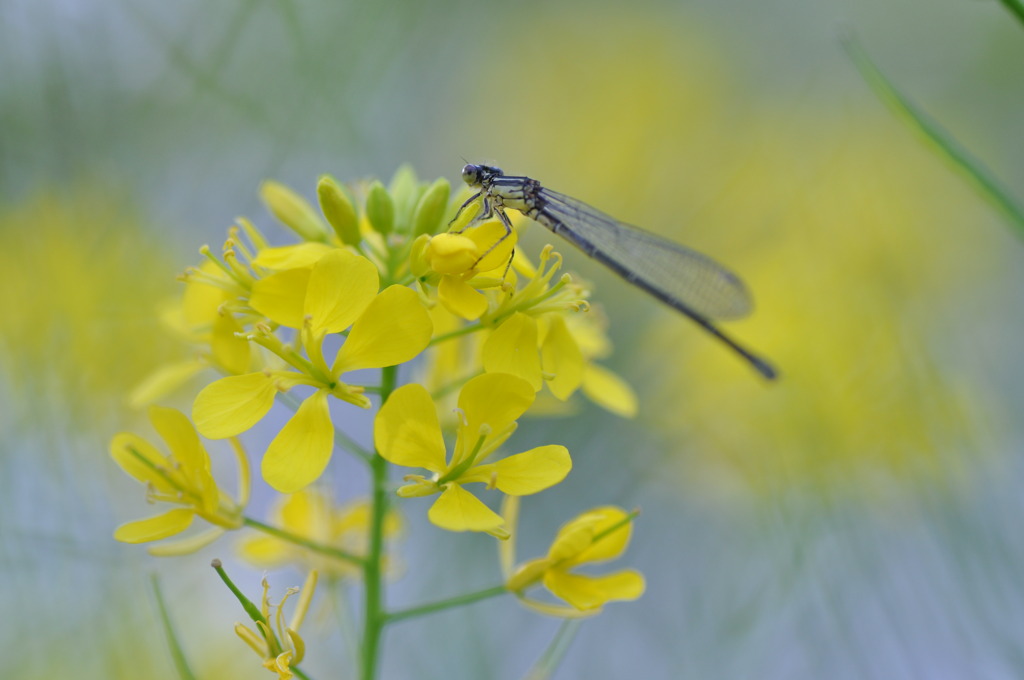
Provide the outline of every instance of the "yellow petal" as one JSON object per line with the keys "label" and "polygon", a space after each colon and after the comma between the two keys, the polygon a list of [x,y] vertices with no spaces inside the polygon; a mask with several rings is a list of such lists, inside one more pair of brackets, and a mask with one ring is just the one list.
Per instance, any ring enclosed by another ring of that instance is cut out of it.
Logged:
{"label": "yellow petal", "polygon": [[504,493],[516,496],[533,494],[548,488],[564,480],[572,466],[568,451],[564,446],[548,445],[535,448],[503,459],[495,463],[496,472],[495,486]]}
{"label": "yellow petal", "polygon": [[500,433],[520,417],[533,402],[536,393],[528,382],[513,375],[502,373],[487,373],[469,380],[459,393],[458,406],[466,417],[466,425],[460,428],[460,433],[465,432],[467,441],[475,442],[479,435],[481,426],[487,425],[492,433]]}
{"label": "yellow petal", "polygon": [[501,221],[487,221],[467,231],[463,234],[474,242],[478,253],[479,261],[475,263],[474,269],[479,272],[486,272],[497,269],[503,270],[509,264],[512,257],[512,252],[516,244],[516,231],[509,232]]}
{"label": "yellow petal", "polygon": [[230,314],[222,315],[218,314],[214,322],[211,343],[211,347],[214,358],[219,365],[230,374],[241,374],[249,371],[251,356],[251,348],[249,343],[244,337],[240,337],[235,334],[244,331],[236,319]]}
{"label": "yellow petal", "polygon": [[[225,289],[192,279],[187,281],[183,295],[181,310],[186,326],[190,328],[204,327],[211,323],[218,314],[219,307],[229,298],[229,294]],[[223,278],[223,274],[214,262],[206,261],[199,267],[200,271],[216,278]]]}
{"label": "yellow petal", "polygon": [[304,313],[311,318],[314,333],[334,333],[348,328],[363,312],[377,294],[379,286],[379,275],[375,266],[366,258],[341,249],[334,249],[316,263],[312,270],[305,296]]}
{"label": "yellow petal", "polygon": [[449,233],[443,233],[432,238],[427,245],[425,256],[432,270],[440,274],[461,274],[467,272],[479,258],[479,253],[473,240],[461,234]]}
{"label": "yellow petal", "polygon": [[240,623],[235,623],[234,628],[237,635],[258,655],[262,658],[267,652],[267,643],[263,637]]}
{"label": "yellow petal", "polygon": [[194,359],[161,367],[148,376],[132,390],[128,398],[128,404],[131,409],[137,409],[152,403],[169,394],[186,383],[194,376],[205,368],[204,364]]}
{"label": "yellow petal", "polygon": [[428,513],[429,520],[437,526],[455,532],[470,531],[489,532],[503,529],[504,523],[502,517],[488,508],[483,502],[457,484],[450,484],[433,505]]}
{"label": "yellow petal", "polygon": [[563,566],[583,552],[593,543],[595,534],[593,527],[594,522],[584,524],[574,521],[562,529],[549,549],[547,557],[552,563]]}
{"label": "yellow petal", "polygon": [[225,533],[225,529],[218,527],[212,527],[202,532],[182,539],[166,541],[158,545],[151,546],[146,550],[151,555],[161,557],[181,556],[192,554],[212,543]]}
{"label": "yellow petal", "polygon": [[273,405],[277,390],[271,377],[262,372],[258,372],[239,376],[231,376],[215,381],[203,389],[197,396],[193,405],[192,416],[198,431],[207,439],[218,439],[234,436],[249,429],[265,415]]}
{"label": "yellow petal", "polygon": [[311,267],[322,257],[335,248],[334,247],[320,242],[304,242],[299,244],[277,247],[270,247],[261,249],[253,261],[254,265],[267,269],[276,271],[300,268]]}
{"label": "yellow petal", "polygon": [[299,490],[319,478],[331,458],[334,439],[334,430],[327,403],[327,391],[319,390],[301,404],[299,408],[270,444],[263,458],[261,471],[266,482],[280,492],[291,493]]}
{"label": "yellow petal", "polygon": [[449,225],[449,233],[458,233],[464,229],[475,219],[482,209],[482,200],[476,200],[462,208],[458,215],[454,217]]}
{"label": "yellow petal", "polygon": [[452,313],[467,320],[474,320],[480,317],[488,309],[488,301],[485,295],[460,278],[453,276],[443,276],[438,286],[438,298],[442,305]]}
{"label": "yellow petal", "polygon": [[635,600],[643,594],[645,587],[644,577],[636,570],[624,570],[608,575],[595,577],[570,573],[560,570],[550,570],[545,574],[544,585],[554,594],[578,609],[583,611],[595,609],[612,600]]}
{"label": "yellow petal", "polygon": [[506,496],[503,500],[501,508],[501,514],[505,521],[506,527],[510,534],[510,539],[499,543],[499,562],[503,577],[507,579],[513,572],[516,559],[516,546],[518,534],[518,524],[520,501],[518,497]]}
{"label": "yellow petal", "polygon": [[442,473],[446,468],[446,450],[435,406],[427,391],[422,385],[410,383],[394,391],[378,412],[374,426],[375,445],[383,458],[394,464],[407,467],[424,468],[433,472]]}
{"label": "yellow petal", "polygon": [[261,536],[249,536],[239,541],[237,548],[238,553],[241,558],[260,568],[271,569],[285,564],[294,554],[294,550],[285,541],[273,537],[259,535]]}
{"label": "yellow petal", "polygon": [[609,411],[625,417],[632,417],[636,415],[637,409],[637,397],[632,388],[616,374],[601,366],[591,363],[585,370],[582,386],[584,394],[592,401]]}
{"label": "yellow petal", "polygon": [[548,322],[548,331],[541,348],[543,372],[555,376],[547,382],[550,391],[559,399],[564,400],[569,398],[581,384],[583,379],[585,363],[583,355],[576,341],[569,331],[563,317],[559,315],[550,315]]}
{"label": "yellow petal", "polygon": [[308,267],[280,271],[257,281],[253,285],[249,302],[254,309],[275,322],[290,328],[299,328],[303,327],[305,297],[312,270]]}
{"label": "yellow petal", "polygon": [[219,492],[211,473],[209,456],[202,445],[192,424],[184,414],[174,409],[151,406],[149,410],[150,418],[155,428],[168,447],[180,467],[180,472],[188,482],[191,491],[199,495],[199,508],[206,512],[213,512],[217,508]]}
{"label": "yellow petal", "polygon": [[282,527],[293,533],[309,537],[318,536],[326,536],[329,529],[330,519],[330,502],[324,494],[314,489],[307,488],[283,498],[279,504],[275,506],[274,514],[279,520]]}
{"label": "yellow petal", "polygon": [[538,333],[536,321],[525,314],[517,312],[493,331],[484,344],[483,351],[483,362],[485,370],[489,373],[509,373],[524,379],[532,386],[535,392],[543,386],[540,359],[538,348]]}
{"label": "yellow petal", "polygon": [[600,608],[582,611],[575,608],[543,602],[527,597],[518,597],[519,601],[527,608],[536,613],[549,616],[567,619],[575,619],[586,618],[594,616],[601,612]]}
{"label": "yellow petal", "polygon": [[193,520],[194,512],[190,509],[181,508],[168,511],[160,515],[124,524],[115,530],[114,538],[119,541],[127,543],[140,543],[157,540],[180,533],[189,527]]}
{"label": "yellow petal", "polygon": [[[128,474],[142,483],[152,485],[155,490],[161,493],[176,494],[178,489],[168,480],[168,476],[172,477],[169,460],[151,444],[133,433],[119,433],[111,440],[110,453],[115,462]],[[166,474],[160,474],[162,469]]]}
{"label": "yellow petal", "polygon": [[399,487],[396,491],[397,496],[404,498],[420,497],[434,495],[438,493],[442,490],[435,481],[427,479],[420,475],[406,475],[404,479],[409,483]]}
{"label": "yellow petal", "polygon": [[392,285],[377,295],[354,324],[336,359],[333,371],[334,375],[363,368],[378,368],[400,364],[410,360],[426,348],[431,338],[433,327],[429,316],[419,296],[412,290],[402,286]]}
{"label": "yellow petal", "polygon": [[149,417],[155,429],[166,444],[177,462],[187,471],[204,468],[209,469],[209,457],[200,442],[195,429],[192,424],[184,414],[175,409],[153,406],[149,407]]}
{"label": "yellow petal", "polygon": [[[632,521],[626,521],[629,515],[625,510],[614,506],[603,506],[591,510],[582,514],[562,527],[558,533],[549,553],[551,557],[557,557],[567,566],[588,562],[600,562],[615,558],[622,554],[629,542],[632,531]],[[579,533],[585,533],[588,537],[586,541],[580,541]]]}
{"label": "yellow petal", "polygon": [[[552,565],[552,560],[545,558],[531,560],[516,567],[514,571],[506,580],[506,585],[509,590],[516,591],[521,591],[540,581],[545,573]],[[503,542],[500,549],[504,549],[508,542]]]}

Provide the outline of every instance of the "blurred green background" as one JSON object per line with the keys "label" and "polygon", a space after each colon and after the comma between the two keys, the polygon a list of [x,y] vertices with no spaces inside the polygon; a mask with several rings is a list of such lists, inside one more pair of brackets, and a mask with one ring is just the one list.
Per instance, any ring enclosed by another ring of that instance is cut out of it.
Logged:
{"label": "blurred green background", "polygon": [[[201,243],[218,244],[237,214],[270,224],[256,194],[262,179],[277,178],[310,197],[319,173],[346,180],[389,175],[406,162],[423,177],[457,177],[463,161],[492,162],[715,256],[741,274],[758,300],[754,317],[728,326],[737,337],[779,363],[784,378],[769,386],[701,331],[556,242],[571,268],[594,281],[617,349],[611,364],[638,388],[641,414],[627,422],[586,406],[570,420],[532,422],[519,435],[526,445],[560,441],[572,450],[576,469],[564,485],[524,503],[522,556],[538,555],[565,518],[608,501],[643,510],[627,560],[648,576],[648,594],[636,603],[615,605],[580,629],[558,678],[1003,678],[1024,676],[1024,529],[1020,528],[1024,389],[1024,246],[1003,218],[871,94],[839,46],[839,28],[854,29],[873,60],[1012,187],[1024,187],[1024,29],[996,0],[587,2],[361,2],[2,0],[0,4],[0,523],[0,653],[12,678],[175,678],[147,582],[157,571],[187,653],[203,679],[262,676],[230,626],[243,615],[206,565],[212,556],[231,557],[230,540],[188,558],[160,561],[110,538],[114,525],[145,514],[140,490],[108,461],[106,442],[118,428],[144,428],[123,402],[142,374],[182,352],[157,323],[160,305]],[[385,642],[385,678],[521,678],[558,627],[504,599],[394,627]],[[494,583],[497,562],[491,540],[439,532],[411,511],[405,575],[391,589],[392,602],[411,604]],[[307,670],[317,678],[344,677],[346,652],[336,635],[313,636]],[[259,573],[235,564],[234,573],[256,595]],[[274,589],[301,582],[294,572],[277,578]]]}

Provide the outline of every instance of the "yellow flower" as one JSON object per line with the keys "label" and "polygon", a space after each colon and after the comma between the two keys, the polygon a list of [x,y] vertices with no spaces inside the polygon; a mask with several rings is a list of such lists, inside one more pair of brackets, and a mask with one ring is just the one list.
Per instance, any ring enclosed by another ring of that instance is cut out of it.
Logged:
{"label": "yellow flower", "polygon": [[[337,507],[326,493],[311,488],[279,498],[269,513],[268,521],[274,526],[320,544],[338,548],[356,557],[365,557],[368,551],[367,541],[371,523],[371,506],[367,500],[361,499]],[[242,557],[256,566],[269,569],[296,563],[339,578],[355,577],[361,574],[361,567],[350,562],[328,557],[292,542],[266,535],[245,537],[238,546]],[[384,528],[385,538],[394,538],[402,532],[401,516],[392,510],[386,517]]]}
{"label": "yellow flower", "polygon": [[434,236],[428,243],[424,256],[430,268],[441,276],[437,284],[438,299],[450,312],[468,320],[476,320],[488,311],[489,304],[488,297],[478,289],[496,289],[501,287],[516,243],[516,231],[506,235],[504,224],[496,220],[482,223],[459,233],[449,232]]}
{"label": "yellow flower", "polygon": [[138,384],[129,397],[129,402],[135,409],[156,402],[182,385],[206,368],[213,368],[223,375],[240,375],[271,364],[272,358],[258,352],[244,335],[244,330],[265,319],[248,305],[252,285],[260,273],[285,266],[297,266],[312,257],[321,255],[331,247],[320,243],[308,243],[277,248],[267,247],[265,238],[248,220],[240,219],[237,225],[231,227],[220,259],[215,259],[205,245],[201,250],[209,259],[198,267],[190,267],[179,278],[186,286],[180,298],[167,305],[160,319],[184,342],[191,346],[191,359],[161,366]]}
{"label": "yellow flower", "polygon": [[[265,577],[262,581],[263,591],[260,611],[263,620],[256,622],[259,634],[241,623],[236,623],[234,629],[237,635],[261,658],[263,667],[272,672],[277,674],[280,680],[287,680],[295,676],[291,668],[298,665],[303,660],[305,653],[305,643],[297,632],[308,610],[316,586],[318,575],[316,570],[311,570],[302,588],[289,588],[280,602],[276,605],[269,602],[269,584]],[[283,621],[283,608],[286,601],[293,595],[301,591],[301,596],[289,623],[286,627]]]}
{"label": "yellow flower", "polygon": [[399,496],[410,497],[441,493],[427,514],[436,526],[453,531],[483,531],[503,539],[509,536],[502,518],[464,488],[465,484],[479,482],[513,496],[535,494],[562,481],[571,469],[571,460],[565,447],[554,445],[541,446],[491,463],[486,462],[516,429],[516,421],[534,401],[534,389],[523,380],[513,375],[492,373],[479,376],[467,382],[461,391],[458,402],[461,418],[453,451],[449,459],[434,403],[424,386],[411,384],[398,388],[381,408],[376,418],[374,431],[377,450],[383,458],[396,465],[428,469],[433,476],[409,475],[404,479],[411,483],[398,489]]}
{"label": "yellow flower", "polygon": [[580,387],[588,398],[604,408],[622,416],[631,417],[636,413],[636,397],[631,387],[617,375],[593,361],[595,355],[584,351],[586,345],[578,337],[595,332],[583,322],[578,322],[570,326],[569,322],[579,316],[590,316],[591,312],[569,313],[558,311],[536,316],[521,312],[516,312],[490,333],[482,348],[482,362],[486,371],[510,373],[526,380],[538,391],[546,385],[553,396],[560,401],[567,401]]}
{"label": "yellow flower", "polygon": [[[249,338],[276,353],[299,371],[270,370],[223,378],[202,389],[195,401],[192,412],[200,433],[211,438],[234,436],[251,428],[271,409],[276,393],[301,384],[316,388],[270,444],[261,462],[264,479],[277,490],[290,494],[317,480],[329,462],[333,448],[334,432],[328,408],[329,395],[368,409],[370,402],[360,387],[347,384],[340,377],[348,371],[397,365],[410,360],[427,347],[432,331],[432,322],[418,295],[409,288],[393,285],[378,293],[379,277],[376,267],[368,259],[341,249],[331,249],[312,265],[279,271],[254,283],[250,305],[278,325],[298,329],[305,358],[281,341],[269,326],[258,326]],[[327,363],[322,353],[325,336],[348,330],[347,335],[332,364]]]}
{"label": "yellow flower", "polygon": [[[500,547],[503,568],[507,578],[506,584],[530,609],[553,616],[572,617],[597,614],[608,601],[638,599],[645,590],[645,579],[637,570],[627,569],[600,576],[572,573],[575,567],[612,560],[623,553],[630,539],[634,514],[613,506],[602,506],[583,513],[561,527],[545,557],[528,561],[512,569],[514,558],[514,542],[508,541]],[[554,595],[572,606],[568,608],[527,598],[523,591],[540,583]],[[509,526],[514,532],[518,513],[518,499],[508,498],[503,511]]]}
{"label": "yellow flower", "polygon": [[239,501],[233,500],[218,487],[210,471],[210,459],[193,426],[183,414],[176,410],[153,406],[148,410],[152,424],[170,451],[170,455],[163,455],[149,442],[132,433],[120,433],[113,438],[110,447],[111,456],[125,472],[147,486],[149,500],[181,506],[157,516],[124,524],[115,531],[114,537],[121,542],[140,543],[163,539],[182,532],[190,526],[196,515],[216,526],[200,535],[149,549],[152,554],[165,555],[190,553],[210,543],[227,530],[240,528],[243,521],[242,512],[248,501],[249,473],[246,457],[237,442],[233,441],[239,468]]}
{"label": "yellow flower", "polygon": [[[25,199],[0,203],[0,330],[0,351],[5,389],[18,399],[8,399],[3,408],[8,423],[19,421],[37,428],[55,428],[57,413],[78,431],[102,429],[109,434],[109,418],[139,378],[159,364],[185,356],[159,325],[156,304],[173,289],[166,275],[175,269],[168,245],[135,208],[133,201],[108,187],[64,184],[41,189]],[[39,447],[37,453],[49,455],[52,446]]]}

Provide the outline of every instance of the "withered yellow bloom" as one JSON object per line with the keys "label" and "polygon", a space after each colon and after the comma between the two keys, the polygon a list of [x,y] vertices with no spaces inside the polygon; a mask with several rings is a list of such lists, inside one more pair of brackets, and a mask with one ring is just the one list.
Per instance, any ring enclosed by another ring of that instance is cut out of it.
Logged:
{"label": "withered yellow bloom", "polygon": [[[292,669],[302,661],[305,655],[306,645],[298,631],[308,611],[319,575],[315,569],[309,572],[303,587],[289,588],[280,602],[275,605],[269,601],[269,583],[265,577],[262,582],[263,589],[260,610],[263,620],[256,622],[259,634],[242,623],[236,623],[234,628],[237,635],[261,658],[263,667],[278,675],[279,680],[289,680],[296,675]],[[287,625],[283,621],[283,608],[288,599],[296,593],[301,593],[293,615]]]}

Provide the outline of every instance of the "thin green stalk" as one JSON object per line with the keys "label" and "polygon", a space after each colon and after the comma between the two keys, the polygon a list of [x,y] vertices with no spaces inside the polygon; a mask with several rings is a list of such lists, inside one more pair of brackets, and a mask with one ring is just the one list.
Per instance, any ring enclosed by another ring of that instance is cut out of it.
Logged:
{"label": "thin green stalk", "polygon": [[[389,503],[388,472],[387,460],[376,454],[371,461],[372,487],[372,514],[369,551],[364,566],[364,582],[365,586],[361,679],[372,680],[376,678],[382,633],[385,625],[383,562],[384,528]],[[381,404],[385,403],[396,386],[397,366],[382,368],[381,379]]]}
{"label": "thin green stalk", "polygon": [[359,662],[359,646],[358,635],[349,600],[342,581],[338,579],[332,579],[329,584],[332,611],[334,612],[340,633],[346,649],[348,662],[345,668],[345,677],[349,677],[355,673],[356,666]]}
{"label": "thin green stalk", "polygon": [[546,680],[551,677],[567,651],[569,646],[574,639],[582,623],[581,619],[566,619],[559,628],[555,636],[541,657],[525,676],[523,680]]}
{"label": "thin green stalk", "polygon": [[294,675],[302,680],[312,680],[311,676],[308,675],[302,671],[296,666],[291,666],[289,669]]}
{"label": "thin green stalk", "polygon": [[471,333],[483,329],[485,326],[481,323],[477,322],[477,323],[470,324],[459,329],[432,338],[428,346],[431,347],[442,342]]}
{"label": "thin green stalk", "polygon": [[[872,61],[851,32],[846,32],[841,37],[841,41],[849,56],[867,83],[883,102],[910,122],[913,127],[922,134],[956,167],[963,172],[980,193],[1007,217],[1016,229],[1017,236],[1024,237],[1024,206],[1018,203],[1011,193],[983,163],[957,142],[953,136],[894,86]],[[1011,0],[1016,7],[1020,7],[1020,0]]]}
{"label": "thin green stalk", "polygon": [[183,680],[197,680],[189,666],[183,650],[173,628],[162,593],[157,575],[151,574],[151,583],[162,623],[167,637],[168,644],[174,665],[179,677]]}
{"label": "thin green stalk", "polygon": [[1006,9],[1012,14],[1024,25],[1024,4],[1019,0],[1000,0]]}
{"label": "thin green stalk", "polygon": [[337,548],[319,543],[303,537],[245,516],[243,520],[246,526],[262,531],[281,539],[306,548],[315,552],[363,566],[367,560],[358,556]]}
{"label": "thin green stalk", "polygon": [[466,594],[386,614],[387,623],[392,623],[401,620],[429,614],[455,607],[465,605],[507,593],[507,587],[504,584]]}

